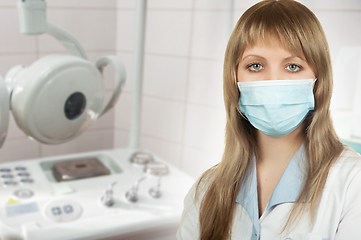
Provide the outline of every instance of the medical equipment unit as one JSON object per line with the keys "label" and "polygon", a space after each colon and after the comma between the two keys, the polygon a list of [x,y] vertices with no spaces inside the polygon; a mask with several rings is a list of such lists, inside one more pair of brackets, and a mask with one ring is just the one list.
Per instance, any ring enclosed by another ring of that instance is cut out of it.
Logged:
{"label": "medical equipment unit", "polygon": [[133,152],[129,150],[119,150],[103,151],[56,157],[12,162],[0,164],[0,240],[35,240],[102,239],[144,239],[148,240],[165,239],[170,240],[175,239],[175,233],[180,221],[184,197],[194,180],[175,168],[156,157],[152,157],[147,153]]}
{"label": "medical equipment unit", "polygon": [[[178,227],[183,207],[183,198],[195,180],[149,152],[139,150],[139,136],[135,136],[132,145],[127,149],[117,149],[11,162],[0,164],[0,240],[35,240],[104,239],[109,240],[122,239],[173,240]],[[59,40],[68,51],[70,55],[49,55],[38,60],[29,67],[15,66],[8,71],[4,81],[0,78],[0,148],[4,142],[8,126],[10,109],[19,128],[31,138],[45,144],[57,144],[69,141],[80,135],[95,121],[115,105],[125,81],[125,67],[115,56],[106,56],[99,59],[94,66],[87,59],[85,51],[75,38],[65,31],[46,22],[46,2],[42,0],[18,0],[21,32],[29,35],[47,33]],[[107,64],[111,64],[116,70],[116,78],[115,89],[109,101],[103,109],[104,91],[102,71]],[[146,0],[142,0],[141,8],[139,12],[144,26]],[[144,46],[141,50],[136,52],[136,61],[142,63]],[[144,38],[136,42],[144,45]],[[137,87],[139,95],[142,87]],[[140,34],[145,28],[140,27]],[[135,126],[135,133],[140,130]],[[139,125],[139,119],[134,120]]]}

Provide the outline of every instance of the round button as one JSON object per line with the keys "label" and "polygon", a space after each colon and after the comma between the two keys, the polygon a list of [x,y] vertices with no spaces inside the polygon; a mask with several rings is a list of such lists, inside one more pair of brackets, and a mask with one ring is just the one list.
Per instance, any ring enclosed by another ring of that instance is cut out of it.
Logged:
{"label": "round button", "polygon": [[82,213],[82,209],[81,205],[77,202],[73,200],[70,200],[65,199],[61,200],[57,200],[47,205],[44,209],[44,213],[47,219],[48,219],[55,222],[66,222],[73,221],[80,217],[81,213]]}
{"label": "round button", "polygon": [[13,194],[17,197],[23,199],[29,198],[33,196],[34,195],[33,191],[32,191],[28,189],[20,189],[16,191]]}
{"label": "round button", "polygon": [[29,173],[25,172],[22,172],[18,173],[18,176],[23,177],[28,177],[31,175]]}
{"label": "round button", "polygon": [[21,182],[25,184],[30,184],[34,182],[33,179],[27,178],[25,179],[21,179]]}
{"label": "round button", "polygon": [[22,166],[19,166],[15,167],[15,170],[20,171],[25,171],[28,169],[26,167]]}
{"label": "round button", "polygon": [[0,172],[3,173],[7,173],[11,172],[11,169],[9,168],[0,168]]}

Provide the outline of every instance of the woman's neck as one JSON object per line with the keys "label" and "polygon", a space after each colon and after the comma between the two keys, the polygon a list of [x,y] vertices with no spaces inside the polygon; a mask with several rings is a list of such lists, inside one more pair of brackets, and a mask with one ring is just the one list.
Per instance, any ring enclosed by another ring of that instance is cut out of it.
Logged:
{"label": "woman's neck", "polygon": [[287,165],[292,157],[304,141],[304,137],[302,133],[303,124],[299,125],[294,131],[282,137],[277,138],[273,138],[266,135],[259,131],[258,132],[258,145],[259,147],[258,152],[259,154],[257,158],[257,163],[266,167],[271,166],[273,167],[278,166]]}

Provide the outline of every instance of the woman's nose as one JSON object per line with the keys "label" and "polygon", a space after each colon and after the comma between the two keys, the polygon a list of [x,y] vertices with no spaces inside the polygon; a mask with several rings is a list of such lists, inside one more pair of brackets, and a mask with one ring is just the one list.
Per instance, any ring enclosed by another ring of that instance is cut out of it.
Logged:
{"label": "woman's nose", "polygon": [[266,72],[265,77],[264,75],[265,79],[263,80],[283,80],[285,76],[284,77],[284,73],[278,68],[274,67],[269,67]]}

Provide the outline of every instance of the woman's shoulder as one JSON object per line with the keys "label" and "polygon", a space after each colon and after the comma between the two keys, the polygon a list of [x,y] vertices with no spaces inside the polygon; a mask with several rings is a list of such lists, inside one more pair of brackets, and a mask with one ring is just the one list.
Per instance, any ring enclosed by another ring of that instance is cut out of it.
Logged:
{"label": "woman's shoulder", "polygon": [[[347,185],[354,180],[356,176],[361,176],[361,158],[360,154],[354,151],[354,150],[347,146],[346,145],[344,149],[330,170],[328,178],[328,181],[331,182],[339,184],[342,183]],[[360,186],[361,188],[361,183]]]}
{"label": "woman's shoulder", "polygon": [[199,211],[202,200],[204,195],[211,183],[214,178],[212,174],[208,171],[199,178],[193,185],[189,191],[184,199],[184,207],[183,211],[180,225],[177,232],[177,239],[199,239]]}
{"label": "woman's shoulder", "polygon": [[334,168],[339,168],[339,169],[347,172],[348,171],[360,171],[361,169],[361,155],[355,151],[351,148],[347,146],[345,146],[344,149],[338,158],[334,165]]}
{"label": "woman's shoulder", "polygon": [[361,233],[359,226],[361,219],[361,155],[345,145],[345,148],[331,169],[324,190],[329,193],[324,195],[330,197],[325,197],[324,205],[329,207],[327,212],[336,216],[337,224],[337,234],[335,239],[356,239]]}
{"label": "woman's shoulder", "polygon": [[190,189],[186,196],[184,200],[184,205],[187,206],[195,205],[196,208],[199,208],[204,195],[208,188],[211,184],[214,178],[214,175],[209,171],[205,173],[199,178],[198,178]]}

